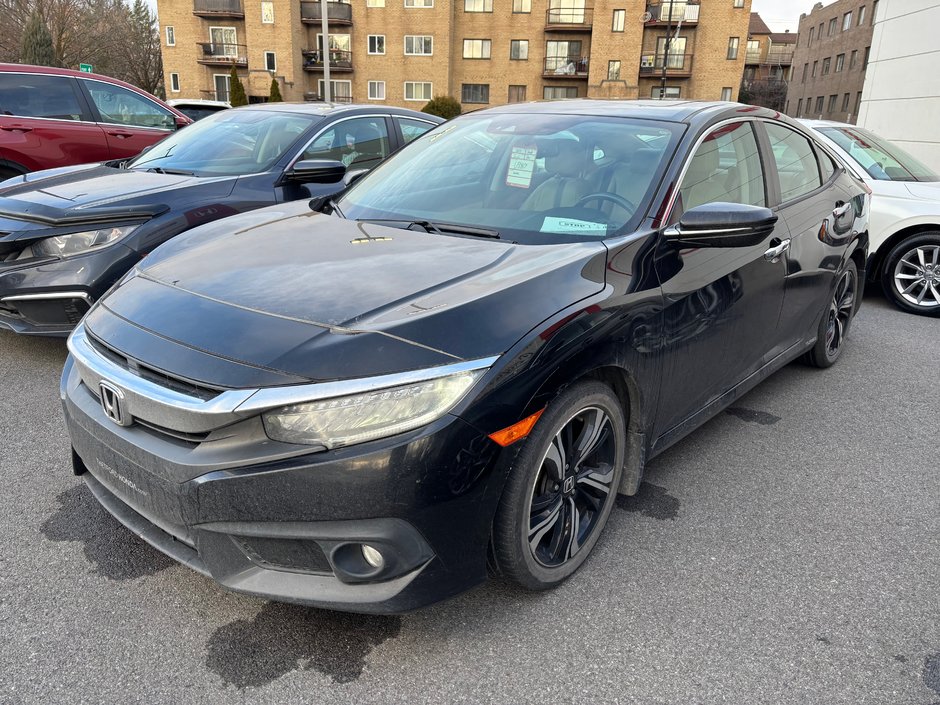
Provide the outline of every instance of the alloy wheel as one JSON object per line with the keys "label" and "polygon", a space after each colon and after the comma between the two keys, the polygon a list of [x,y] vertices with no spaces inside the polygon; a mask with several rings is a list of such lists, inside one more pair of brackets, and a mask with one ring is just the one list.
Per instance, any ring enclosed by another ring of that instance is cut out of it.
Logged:
{"label": "alloy wheel", "polygon": [[855,304],[856,288],[856,276],[854,270],[848,268],[840,278],[829,308],[826,332],[826,354],[830,359],[837,356],[842,346],[851,321]]}
{"label": "alloy wheel", "polygon": [[616,444],[610,417],[600,408],[592,406],[580,411],[568,420],[554,437],[544,455],[533,484],[528,507],[528,543],[533,556],[538,563],[548,568],[562,565],[575,556],[596,528],[607,504],[615,494],[612,484],[615,474]]}
{"label": "alloy wheel", "polygon": [[940,245],[924,245],[915,247],[907,252],[898,260],[893,273],[894,285],[899,295],[910,304],[925,309],[932,309],[940,306]]}

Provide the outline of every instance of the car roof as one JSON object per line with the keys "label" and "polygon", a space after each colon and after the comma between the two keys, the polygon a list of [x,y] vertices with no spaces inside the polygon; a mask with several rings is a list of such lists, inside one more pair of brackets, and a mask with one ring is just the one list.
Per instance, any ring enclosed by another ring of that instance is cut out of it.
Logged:
{"label": "car roof", "polygon": [[518,103],[488,109],[484,112],[515,113],[543,113],[588,115],[618,117],[630,117],[689,123],[703,121],[724,113],[741,113],[756,114],[762,117],[781,117],[780,113],[765,108],[726,101],[658,100],[645,99],[635,100],[611,99],[572,99],[570,100]]}
{"label": "car roof", "polygon": [[227,108],[231,108],[229,102],[203,99],[171,99],[166,101],[169,105],[174,106],[212,107]]}
{"label": "car roof", "polygon": [[798,122],[810,128],[831,127],[843,127],[856,128],[859,126],[853,124],[836,121],[809,119],[797,119]]}
{"label": "car roof", "polygon": [[239,107],[232,110],[252,110],[270,112],[299,113],[324,116],[348,113],[355,114],[363,112],[420,116],[433,122],[442,120],[434,115],[426,114],[413,110],[391,106],[381,106],[360,104],[314,102],[277,102],[275,103],[257,103]]}

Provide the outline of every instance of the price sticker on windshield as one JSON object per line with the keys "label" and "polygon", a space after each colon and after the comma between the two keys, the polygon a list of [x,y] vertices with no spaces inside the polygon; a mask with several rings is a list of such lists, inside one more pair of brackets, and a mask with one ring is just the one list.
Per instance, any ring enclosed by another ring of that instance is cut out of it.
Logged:
{"label": "price sticker on windshield", "polygon": [[535,167],[537,151],[537,147],[533,145],[512,147],[506,178],[506,182],[508,186],[527,189],[530,187]]}

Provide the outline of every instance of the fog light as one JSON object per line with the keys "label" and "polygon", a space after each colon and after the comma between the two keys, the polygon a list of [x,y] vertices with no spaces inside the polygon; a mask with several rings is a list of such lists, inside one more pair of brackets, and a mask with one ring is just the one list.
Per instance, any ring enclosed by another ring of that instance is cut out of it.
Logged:
{"label": "fog light", "polygon": [[376,569],[381,569],[385,565],[385,560],[381,552],[377,549],[367,544],[362,544],[361,551],[364,559],[369,565]]}

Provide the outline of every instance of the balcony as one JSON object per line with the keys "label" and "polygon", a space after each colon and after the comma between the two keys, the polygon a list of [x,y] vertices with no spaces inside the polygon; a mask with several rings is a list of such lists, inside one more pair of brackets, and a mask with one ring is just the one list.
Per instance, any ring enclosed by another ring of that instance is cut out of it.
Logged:
{"label": "balcony", "polygon": [[[338,73],[351,72],[353,69],[350,51],[345,51],[334,49],[329,50],[329,63],[331,74]],[[303,67],[304,70],[314,72],[323,71],[323,61],[322,52],[316,48],[311,50],[303,50],[302,53],[304,62]]]}
{"label": "balcony", "polygon": [[691,76],[693,54],[674,54],[670,53],[667,58],[663,55],[642,55],[639,73],[641,77],[653,77],[662,76],[664,64],[666,77],[682,78]]}
{"label": "balcony", "polygon": [[745,65],[755,65],[761,63],[761,51],[747,51],[745,58]]}
{"label": "balcony", "polygon": [[645,23],[649,26],[655,26],[671,24],[676,26],[680,21],[684,24],[698,24],[700,6],[696,4],[688,4],[684,2],[675,2],[671,4],[672,10],[670,14],[670,2],[661,2],[647,4],[647,11],[650,15],[650,19]]}
{"label": "balcony", "polygon": [[247,67],[248,63],[247,54],[247,46],[243,44],[220,43],[204,42],[198,43],[202,50],[202,54],[196,61],[201,64],[216,66],[229,66],[234,65],[238,67]]}
{"label": "balcony", "polygon": [[[305,102],[324,102],[324,97],[317,93],[310,92],[306,92],[303,97]],[[340,95],[331,96],[331,103],[352,103],[352,95]]]}
{"label": "balcony", "polygon": [[787,66],[792,65],[794,53],[794,49],[789,49],[785,51],[777,51],[773,48],[771,48],[766,57],[761,63],[769,65],[780,65]]}
{"label": "balcony", "polygon": [[244,11],[241,0],[194,0],[194,5],[193,14],[204,18],[217,19],[229,18],[234,19],[244,19]]}
{"label": "balcony", "polygon": [[589,72],[589,61],[588,57],[563,57],[549,57],[545,59],[543,70],[543,77],[550,79],[587,79]]}
{"label": "balcony", "polygon": [[592,28],[593,18],[593,8],[560,8],[551,8],[546,11],[546,18],[545,31],[553,31],[590,32]]}
{"label": "balcony", "polygon": [[[350,3],[331,0],[327,4],[327,19],[330,24],[335,25],[343,25],[347,26],[352,25],[352,6]],[[322,18],[321,3],[317,0],[302,0],[301,5],[301,21],[306,24],[319,24]]]}

